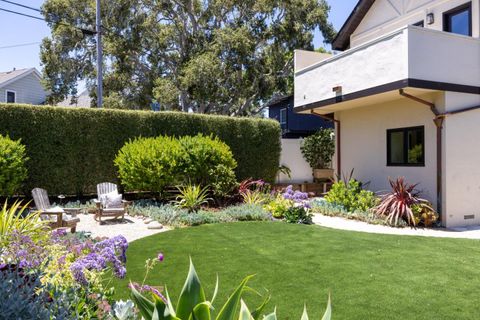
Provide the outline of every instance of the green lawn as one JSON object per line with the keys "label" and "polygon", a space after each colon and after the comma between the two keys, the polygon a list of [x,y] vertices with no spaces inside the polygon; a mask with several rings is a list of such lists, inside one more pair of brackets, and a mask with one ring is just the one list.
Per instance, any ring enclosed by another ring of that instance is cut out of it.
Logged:
{"label": "green lawn", "polygon": [[[332,230],[316,226],[294,225],[284,223],[256,222],[209,225],[176,230],[156,235],[133,242],[128,250],[127,278],[141,283],[145,259],[155,256],[161,250],[165,255],[165,261],[156,267],[147,282],[152,285],[167,284],[175,302],[186,276],[188,265],[188,256],[192,257],[200,278],[207,289],[207,297],[211,296],[217,272],[220,280],[219,302],[223,302],[235,286],[247,275],[256,274],[250,286],[263,292],[264,288],[269,289],[272,299],[267,310],[271,312],[276,304],[279,319],[299,319],[305,302],[312,319],[319,319],[325,307],[328,291],[332,293],[333,319],[480,319],[480,241],[470,240],[381,235]],[[115,283],[118,297],[127,298],[127,279]],[[247,301],[252,305],[261,300],[251,294]]]}

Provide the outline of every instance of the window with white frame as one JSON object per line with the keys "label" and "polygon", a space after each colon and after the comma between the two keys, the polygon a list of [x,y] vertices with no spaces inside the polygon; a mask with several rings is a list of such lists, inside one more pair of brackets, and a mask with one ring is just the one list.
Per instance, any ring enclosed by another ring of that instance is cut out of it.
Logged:
{"label": "window with white frame", "polygon": [[287,122],[287,110],[286,108],[282,108],[280,111],[280,124],[286,124]]}
{"label": "window with white frame", "polygon": [[15,103],[16,101],[16,93],[15,91],[7,90],[6,91],[6,96],[5,101],[8,103]]}

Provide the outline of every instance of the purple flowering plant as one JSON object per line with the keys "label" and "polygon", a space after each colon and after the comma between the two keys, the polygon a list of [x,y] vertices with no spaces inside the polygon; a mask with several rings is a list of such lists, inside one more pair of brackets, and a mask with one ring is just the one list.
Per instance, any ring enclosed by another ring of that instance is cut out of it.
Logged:
{"label": "purple flowering plant", "polygon": [[303,192],[296,190],[294,192],[292,184],[291,186],[290,184],[284,191],[282,195],[284,199],[290,200],[293,201],[295,206],[300,207],[298,206],[303,207],[306,209],[310,208],[309,199],[308,193]]}

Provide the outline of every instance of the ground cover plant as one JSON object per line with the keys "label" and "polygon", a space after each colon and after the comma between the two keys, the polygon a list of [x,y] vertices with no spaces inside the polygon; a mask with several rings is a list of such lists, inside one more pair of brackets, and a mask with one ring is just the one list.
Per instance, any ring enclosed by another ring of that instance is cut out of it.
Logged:
{"label": "ground cover plant", "polygon": [[150,200],[145,200],[141,201],[136,201],[129,209],[129,213],[132,215],[147,217],[159,222],[159,223],[173,227],[177,227],[196,226],[204,224],[220,223],[224,223],[240,221],[266,221],[271,220],[271,216],[261,205],[253,204],[240,204],[219,209],[213,210],[206,208],[198,210],[195,212],[189,212],[188,209],[180,208],[172,204],[164,204]]}
{"label": "ground cover plant", "polygon": [[335,182],[325,197],[325,199],[328,203],[341,206],[349,212],[362,211],[364,212],[369,210],[375,206],[377,202],[377,199],[372,191],[364,190],[362,182],[355,179],[351,178],[344,181],[342,180]]}
{"label": "ground cover plant", "polygon": [[[213,292],[217,274],[220,280],[217,304],[222,306],[227,300],[227,295],[238,286],[239,277],[256,274],[250,283],[253,288],[267,288],[272,298],[266,309],[270,310],[277,306],[278,319],[297,319],[306,303],[311,318],[319,318],[324,311],[324,301],[331,291],[334,319],[429,319],[476,319],[478,315],[478,281],[472,280],[480,277],[480,242],[476,240],[450,239],[385,235],[351,232],[318,227],[283,223],[248,222],[246,223],[206,225],[196,228],[178,229],[139,240],[130,244],[127,264],[128,274],[126,279],[115,282],[117,299],[126,299],[130,296],[129,281],[142,282],[144,275],[144,261],[162,251],[165,256],[164,262],[156,266],[147,279],[148,284],[166,284],[172,301],[177,301],[186,274],[190,254],[206,291]],[[247,305],[254,305],[259,296],[253,294],[245,298]]]}

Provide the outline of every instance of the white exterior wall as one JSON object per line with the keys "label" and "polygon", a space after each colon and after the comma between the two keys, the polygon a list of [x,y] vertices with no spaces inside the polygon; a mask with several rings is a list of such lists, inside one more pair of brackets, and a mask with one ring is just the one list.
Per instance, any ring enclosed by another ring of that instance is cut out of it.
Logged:
{"label": "white exterior wall", "polygon": [[[370,182],[368,189],[380,193],[391,189],[388,182],[388,177],[395,178],[403,175],[408,183],[420,183],[418,187],[423,191],[423,196],[436,205],[436,128],[433,121],[434,117],[429,107],[409,100],[398,98],[400,99],[385,104],[366,106],[336,113],[336,117],[341,123],[341,138],[342,172],[347,173],[354,168],[354,177],[364,182]],[[425,167],[387,167],[387,130],[391,129],[415,126],[425,126]]]}
{"label": "white exterior wall", "polygon": [[[442,31],[443,29],[443,13],[466,3],[470,1],[466,0],[417,0],[413,1],[409,0],[377,0],[371,8],[360,24],[350,37],[350,43],[352,48],[358,46],[401,27],[419,22],[424,19],[425,23],[425,28]],[[476,38],[480,38],[480,0],[472,0],[472,36]],[[435,20],[434,24],[428,25],[425,20],[427,13],[433,13]]]}
{"label": "white exterior wall", "polygon": [[295,107],[301,106],[320,101],[335,98],[336,93],[332,91],[333,87],[342,86],[342,94],[344,95],[405,79],[415,79],[466,85],[480,86],[480,40],[474,38],[411,26],[408,26],[361,45],[301,70],[296,70],[295,77],[294,102]]}
{"label": "white exterior wall", "polygon": [[[443,178],[444,192],[443,204],[446,221],[446,226],[451,227],[478,224],[480,223],[480,109],[447,116],[444,123],[444,174]],[[480,96],[449,92],[445,92],[445,103],[447,111],[451,111],[480,105]],[[465,216],[470,216],[473,215],[473,219],[465,219]]]}
{"label": "white exterior wall", "polygon": [[281,142],[282,148],[280,160],[280,165],[284,165],[290,168],[291,172],[291,178],[281,173],[277,178],[277,183],[298,183],[311,182],[313,181],[312,170],[309,165],[304,159],[300,149],[300,146],[303,139],[282,139]]}
{"label": "white exterior wall", "polygon": [[31,74],[0,88],[0,103],[6,102],[6,91],[16,91],[16,103],[21,103],[37,105],[43,104],[45,102],[47,94],[41,84],[39,79],[35,75]]}

